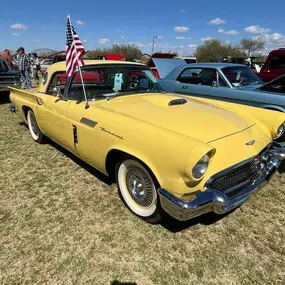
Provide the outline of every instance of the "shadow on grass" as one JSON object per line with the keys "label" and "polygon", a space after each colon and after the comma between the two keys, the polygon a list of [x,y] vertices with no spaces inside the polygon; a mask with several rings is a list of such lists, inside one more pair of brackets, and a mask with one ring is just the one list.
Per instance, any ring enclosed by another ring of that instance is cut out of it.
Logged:
{"label": "shadow on grass", "polygon": [[[46,138],[46,141],[42,144],[48,144],[65,155],[73,161],[78,165],[100,180],[104,183],[110,186],[113,182],[110,178],[94,168],[76,156],[70,152],[59,145],[48,138]],[[26,123],[24,122],[20,122],[18,123],[22,126],[25,126],[28,130],[28,127]]]}
{"label": "shadow on grass", "polygon": [[48,139],[47,138],[47,143],[65,155],[73,161],[78,165],[95,177],[100,180],[104,183],[110,186],[113,182],[110,178],[94,168],[82,160],[54,142]]}
{"label": "shadow on grass", "polygon": [[285,173],[285,161],[282,161],[278,169],[278,172],[282,174],[283,173]]}
{"label": "shadow on grass", "polygon": [[8,91],[0,91],[0,105],[4,105],[5,104],[10,103],[10,99],[9,96],[10,92]]}
{"label": "shadow on grass", "polygon": [[220,220],[234,212],[237,208],[236,208],[222,215],[219,215],[212,212],[203,215],[189,220],[184,222],[180,221],[177,220],[166,214],[161,224],[164,228],[173,233],[181,232],[182,231],[192,227],[200,224],[205,226],[209,226],[214,224]]}

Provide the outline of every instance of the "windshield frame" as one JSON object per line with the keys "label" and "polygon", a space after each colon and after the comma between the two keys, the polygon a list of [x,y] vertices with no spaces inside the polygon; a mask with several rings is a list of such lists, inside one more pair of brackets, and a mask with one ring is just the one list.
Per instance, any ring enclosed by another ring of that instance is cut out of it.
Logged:
{"label": "windshield frame", "polygon": [[[254,85],[263,84],[263,83],[259,77],[253,72],[252,72],[250,68],[246,66],[226,66],[221,68],[221,71],[223,75],[232,88],[239,88],[245,86],[249,86]],[[247,70],[252,77],[256,79],[257,80],[252,83],[248,84],[233,83],[228,77],[225,72],[226,69],[242,69]]]}
{"label": "windshield frame", "polygon": [[[157,79],[156,79],[151,70],[147,65],[119,63],[118,64],[114,63],[114,64],[105,62],[107,63],[93,64],[87,64],[82,67],[81,66],[81,71],[96,69],[105,68],[134,68],[135,72],[137,68],[137,70],[143,72],[148,70],[150,75],[151,74],[153,78],[151,78],[146,74],[147,78],[155,84],[157,88],[157,90],[152,90],[136,92],[135,89],[133,92],[131,91],[122,92],[106,93],[106,96],[98,96],[97,99],[90,99],[89,97],[88,101],[109,99],[121,96],[128,95],[133,95],[152,92],[153,93],[166,93],[166,92],[162,86]],[[76,75],[77,72],[74,72],[73,76],[68,80],[67,81],[64,90],[64,95],[63,95],[66,99],[74,100],[69,97],[69,93],[72,85],[73,80]],[[111,95],[112,96],[107,96],[107,95]]]}

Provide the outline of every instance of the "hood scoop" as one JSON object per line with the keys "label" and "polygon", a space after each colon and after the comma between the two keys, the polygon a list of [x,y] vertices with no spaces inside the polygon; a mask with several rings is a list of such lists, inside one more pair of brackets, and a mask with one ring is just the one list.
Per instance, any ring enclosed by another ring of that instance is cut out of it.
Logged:
{"label": "hood scoop", "polygon": [[170,101],[168,104],[168,106],[182,105],[187,103],[187,100],[184,98],[178,98],[180,99],[175,99]]}

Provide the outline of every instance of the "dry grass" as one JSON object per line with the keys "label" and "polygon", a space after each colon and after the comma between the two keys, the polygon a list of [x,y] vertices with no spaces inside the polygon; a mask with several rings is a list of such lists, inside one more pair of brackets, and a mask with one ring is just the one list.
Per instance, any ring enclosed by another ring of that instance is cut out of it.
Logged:
{"label": "dry grass", "polygon": [[277,174],[270,183],[250,201],[232,213],[224,217],[207,215],[187,223],[180,223],[169,220],[164,225],[152,226],[145,223],[128,212],[119,199],[115,185],[108,185],[103,177],[52,143],[40,145],[33,142],[26,127],[20,123],[20,119],[7,110],[8,103],[2,100],[0,107],[0,267],[0,284],[111,284],[115,280],[122,282],[133,282],[139,285],[164,284],[285,284],[285,266],[285,174]]}

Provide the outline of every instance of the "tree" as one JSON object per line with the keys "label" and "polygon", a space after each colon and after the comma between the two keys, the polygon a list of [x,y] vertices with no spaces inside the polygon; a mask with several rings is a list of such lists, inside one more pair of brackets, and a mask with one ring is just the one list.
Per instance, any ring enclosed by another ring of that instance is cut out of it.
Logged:
{"label": "tree", "polygon": [[245,38],[241,40],[240,44],[240,48],[243,50],[247,57],[256,56],[258,51],[259,51],[263,50],[265,46],[265,42],[261,41],[262,40],[248,39]]}
{"label": "tree", "polygon": [[220,39],[211,39],[206,41],[205,41],[203,45],[198,46],[195,54],[194,55],[200,63],[201,62],[215,62],[220,61],[221,58],[228,56],[243,56],[243,54],[239,47],[231,44],[227,44],[223,43]]}
{"label": "tree", "polygon": [[94,57],[101,56],[107,53],[123,54],[128,58],[136,59],[140,59],[143,55],[142,51],[136,46],[134,45],[118,45],[116,44],[109,48],[98,49],[90,51],[85,55],[88,57]]}

